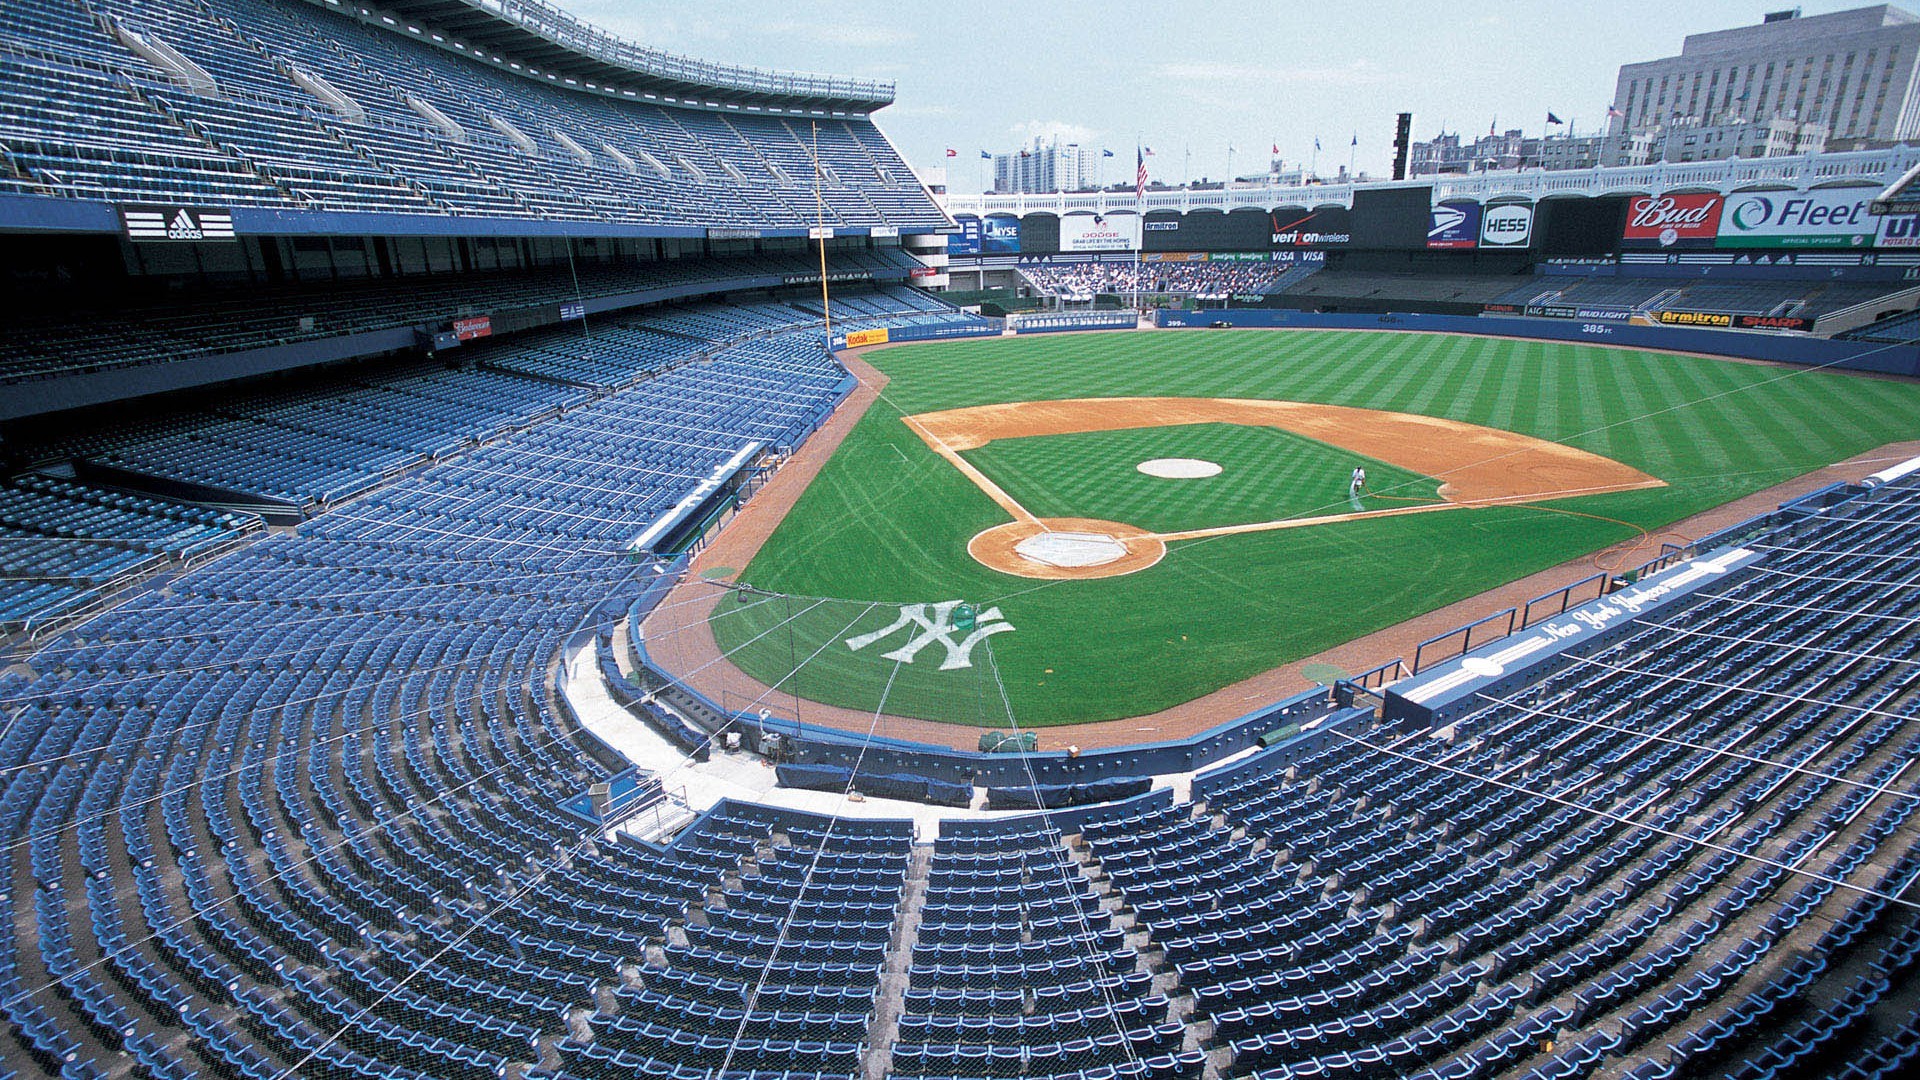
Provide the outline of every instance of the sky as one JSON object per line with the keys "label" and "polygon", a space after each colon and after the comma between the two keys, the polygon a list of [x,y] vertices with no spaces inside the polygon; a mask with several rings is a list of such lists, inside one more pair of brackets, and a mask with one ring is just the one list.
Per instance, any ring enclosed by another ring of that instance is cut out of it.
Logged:
{"label": "sky", "polygon": [[[1311,162],[1325,175],[1350,161],[1377,176],[1389,171],[1395,113],[1413,111],[1416,140],[1445,130],[1477,135],[1493,124],[1539,134],[1550,110],[1578,132],[1603,126],[1620,64],[1677,54],[1685,34],[1757,23],[1765,12],[1793,6],[1790,0],[1457,0],[1445,5],[1397,0],[1343,3],[1308,0],[966,0],[728,0],[724,3],[656,0],[558,0],[567,10],[633,41],[706,60],[889,80],[897,84],[897,102],[875,114],[876,121],[915,167],[950,165],[949,187],[973,193],[992,178],[978,152],[1011,152],[1040,134],[1110,149],[1105,182],[1130,178],[1135,145],[1151,148],[1150,175],[1163,182],[1228,174],[1242,175],[1265,170],[1275,144],[1286,162]],[[1810,0],[1800,5],[1809,16],[1863,5]]]}

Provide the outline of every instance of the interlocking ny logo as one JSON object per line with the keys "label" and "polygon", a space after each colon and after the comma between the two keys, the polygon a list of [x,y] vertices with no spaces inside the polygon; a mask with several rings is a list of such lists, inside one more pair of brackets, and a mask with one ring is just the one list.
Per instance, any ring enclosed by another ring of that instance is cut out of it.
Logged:
{"label": "interlocking ny logo", "polygon": [[[913,627],[918,628],[902,646],[881,655],[886,659],[911,664],[919,652],[936,641],[945,647],[946,655],[938,670],[971,668],[970,654],[976,645],[989,636],[1014,630],[1014,626],[1006,622],[999,608],[992,606],[970,619],[971,611],[962,601],[949,601],[929,605],[924,603],[903,605],[896,620],[883,629],[847,639],[846,644],[854,651],[859,651],[900,631]],[[956,642],[953,635],[966,631],[965,637]],[[959,621],[955,619],[957,609],[961,609]]]}

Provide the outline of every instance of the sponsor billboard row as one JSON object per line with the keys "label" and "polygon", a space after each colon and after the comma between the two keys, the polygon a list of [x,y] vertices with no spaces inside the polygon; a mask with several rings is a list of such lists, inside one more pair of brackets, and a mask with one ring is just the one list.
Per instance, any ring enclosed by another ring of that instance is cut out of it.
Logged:
{"label": "sponsor billboard row", "polygon": [[1507,204],[1487,208],[1483,213],[1480,235],[1480,247],[1515,249],[1530,247],[1534,215],[1532,206],[1525,204]]}
{"label": "sponsor billboard row", "polygon": [[1722,212],[1716,246],[1724,248],[1749,247],[1821,247],[1862,248],[1872,244],[1877,228],[1868,208],[1874,191],[1866,187],[1803,192],[1766,192],[1729,195]]}
{"label": "sponsor billboard row", "polygon": [[1718,232],[1724,197],[1716,193],[1702,194],[1671,194],[1637,197],[1629,200],[1621,245],[1628,248],[1652,247],[1669,248],[1712,247]]}
{"label": "sponsor billboard row", "polygon": [[1060,219],[1060,233],[1059,250],[1063,253],[1122,251],[1137,250],[1141,245],[1141,218],[1135,214],[1108,214],[1102,215],[1070,214]]}
{"label": "sponsor billboard row", "polygon": [[1427,249],[1469,249],[1477,246],[1481,230],[1482,208],[1479,203],[1442,203],[1431,208],[1426,239]]}
{"label": "sponsor billboard row", "polygon": [[1920,248],[1920,215],[1896,215],[1875,219],[1869,212],[1873,189],[1861,187],[1794,192],[1694,193],[1635,197],[1629,201],[1622,236],[1622,249],[1755,248]]}

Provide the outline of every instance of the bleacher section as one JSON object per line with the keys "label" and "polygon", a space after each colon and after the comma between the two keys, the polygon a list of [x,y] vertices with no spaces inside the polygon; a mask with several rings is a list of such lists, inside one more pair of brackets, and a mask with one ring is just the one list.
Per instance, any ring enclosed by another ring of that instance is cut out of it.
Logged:
{"label": "bleacher section", "polygon": [[1701,282],[1665,277],[1568,277],[1538,276],[1507,290],[1487,302],[1511,304],[1571,304],[1632,310],[1669,309],[1813,318],[1906,288],[1898,283],[1793,281]]}
{"label": "bleacher section", "polygon": [[[592,399],[596,394],[631,386],[646,377],[700,359],[782,361],[791,354],[792,342],[761,349],[729,342],[818,325],[807,305],[764,301],[738,304],[710,303],[593,320],[473,345],[464,356],[479,368],[454,375],[430,364],[380,375],[369,387],[329,381],[315,387],[249,393],[182,411],[153,412],[111,428],[85,431],[18,452],[35,461],[75,461],[93,474],[181,496],[280,509],[284,513],[309,515],[371,491],[401,474]],[[861,313],[852,325],[922,325],[932,321],[978,321],[911,289],[849,292],[840,302]]]}
{"label": "bleacher section", "polygon": [[[173,295],[143,303],[95,308],[36,303],[31,293],[9,298],[6,324],[0,327],[0,381],[16,381],[222,354],[400,327],[443,327],[451,318],[660,290],[706,286],[715,291],[819,273],[813,255],[746,258],[683,259],[616,266],[567,266],[539,272],[448,275],[323,286],[247,287],[195,298]],[[902,277],[913,261],[896,250],[836,251],[830,267],[833,273]]]}
{"label": "bleacher section", "polygon": [[1019,266],[1018,273],[1037,291],[1073,302],[1091,301],[1096,295],[1141,293],[1187,295],[1205,299],[1224,299],[1237,295],[1261,295],[1278,292],[1305,279],[1319,269],[1321,264],[1210,260],[1185,262],[1097,262]]}
{"label": "bleacher section", "polygon": [[1507,276],[1386,273],[1371,271],[1349,271],[1329,268],[1294,282],[1282,291],[1289,298],[1338,298],[1351,300],[1390,299],[1474,303],[1493,302],[1512,288],[1514,278]]}
{"label": "bleacher section", "polygon": [[[1912,663],[1920,484],[1903,481],[1747,542],[1768,556],[1758,569],[1438,731],[1395,729],[1341,716],[1304,752],[1282,745],[1195,778],[1192,801],[1098,811],[1071,837],[1037,817],[917,846],[907,821],[836,819],[727,802],[665,847],[600,839],[560,806],[622,763],[581,737],[546,681],[564,643],[603,611],[623,612],[649,570],[623,552],[633,532],[741,444],[788,444],[815,423],[842,383],[813,332],[777,333],[793,306],[686,308],[652,327],[677,341],[730,328],[765,333],[410,474],[358,501],[185,573],[52,640],[0,680],[0,810],[16,857],[0,901],[0,991],[21,1068],[70,1076],[306,1075],[587,1077],[744,1075],[1181,1080],[1221,1077],[1633,1077],[1894,1075],[1908,1058],[1920,924],[1894,896],[1920,877],[1919,670]],[[312,408],[341,439],[374,401],[450,404],[473,433],[549,398],[487,412],[502,386],[576,387],[482,368],[362,379],[362,390],[235,398],[213,423],[273,426]],[[118,528],[173,553],[220,534],[174,527],[164,505],[138,501]],[[29,476],[13,490],[94,505],[98,491]],[[7,519],[91,530],[36,503]],[[439,406],[392,413],[415,433]]]}
{"label": "bleacher section", "polygon": [[87,610],[113,590],[173,561],[186,562],[214,557],[263,525],[258,518],[95,487],[48,475],[26,474],[0,484],[0,632],[15,633],[49,620]]}
{"label": "bleacher section", "polygon": [[1920,341],[1920,311],[1910,311],[1881,320],[1845,333],[1838,336],[1848,339],[1895,342],[1905,342]]}
{"label": "bleacher section", "polygon": [[826,223],[838,227],[938,228],[946,222],[905,163],[865,116],[823,116],[816,121],[762,113],[684,108],[570,90],[464,58],[393,28],[295,0],[210,0],[181,6],[129,0],[19,0],[0,22],[0,192],[91,200],[668,225],[799,228],[816,224],[814,148],[817,141]]}

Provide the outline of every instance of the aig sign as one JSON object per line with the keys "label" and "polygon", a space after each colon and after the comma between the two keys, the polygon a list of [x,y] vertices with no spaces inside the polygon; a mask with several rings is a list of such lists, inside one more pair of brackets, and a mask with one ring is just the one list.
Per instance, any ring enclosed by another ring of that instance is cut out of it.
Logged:
{"label": "aig sign", "polygon": [[1875,244],[1877,248],[1900,249],[1920,248],[1920,215],[1885,215],[1880,219]]}
{"label": "aig sign", "polygon": [[1530,246],[1533,209],[1526,204],[1510,204],[1487,208],[1482,219],[1480,246],[1484,248],[1517,248]]}

